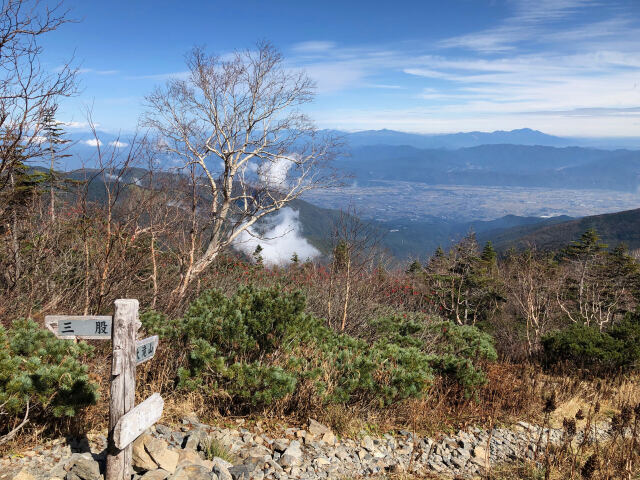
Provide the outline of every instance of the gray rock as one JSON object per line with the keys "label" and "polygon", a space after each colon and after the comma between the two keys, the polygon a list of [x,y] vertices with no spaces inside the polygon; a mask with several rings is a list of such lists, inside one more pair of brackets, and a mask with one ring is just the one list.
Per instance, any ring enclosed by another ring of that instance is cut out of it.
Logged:
{"label": "gray rock", "polygon": [[79,479],[84,480],[101,480],[100,467],[97,461],[87,457],[80,455],[72,459],[72,460],[68,466],[68,473],[66,477],[73,478],[73,480]]}
{"label": "gray rock", "polygon": [[169,480],[217,480],[217,475],[209,470],[205,467],[201,465],[185,465],[187,466],[182,466],[177,469],[174,474],[168,477]]}
{"label": "gray rock", "polygon": [[322,437],[326,433],[330,431],[330,428],[320,423],[313,419],[309,419],[309,425],[307,431],[312,435],[316,437]]}
{"label": "gray rock", "polygon": [[302,453],[299,442],[294,440],[289,445],[282,455],[279,460],[279,464],[283,467],[292,467],[299,466],[302,462]]}
{"label": "gray rock", "polygon": [[212,469],[212,472],[216,474],[219,480],[232,480],[233,478],[227,467],[221,463],[215,463],[214,461],[214,465]]}
{"label": "gray rock", "polygon": [[367,435],[362,438],[362,439],[360,443],[362,447],[369,451],[370,452],[374,450],[375,446],[372,438],[368,435]]}
{"label": "gray rock", "polygon": [[231,476],[233,480],[251,480],[253,477],[253,473],[255,470],[255,466],[250,464],[244,464],[240,465],[236,465],[228,469],[228,471]]}
{"label": "gray rock", "polygon": [[161,435],[170,435],[172,432],[172,430],[168,427],[162,424],[156,424],[155,427],[156,431]]}
{"label": "gray rock", "polygon": [[24,468],[23,467],[13,478],[12,476],[12,480],[36,480],[35,477]]}
{"label": "gray rock", "polygon": [[190,448],[196,450],[200,449],[204,449],[207,439],[207,435],[203,430],[197,429],[186,436],[183,440],[182,444],[183,448]]}
{"label": "gray rock", "polygon": [[185,416],[182,418],[182,423],[185,424],[198,424],[199,422],[198,417],[194,414],[190,414]]}
{"label": "gray rock", "polygon": [[161,468],[172,474],[175,472],[179,458],[178,452],[169,449],[166,441],[162,440],[162,439],[150,437],[144,443],[145,449],[153,461]]}
{"label": "gray rock", "polygon": [[170,473],[165,470],[161,469],[156,469],[158,470],[152,470],[145,473],[144,475],[140,476],[140,480],[163,480],[167,479],[170,475]]}

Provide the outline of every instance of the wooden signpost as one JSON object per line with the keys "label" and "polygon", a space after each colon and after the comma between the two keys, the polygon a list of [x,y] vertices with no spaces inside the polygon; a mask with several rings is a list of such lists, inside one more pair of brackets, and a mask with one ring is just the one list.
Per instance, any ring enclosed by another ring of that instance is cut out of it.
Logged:
{"label": "wooden signpost", "polygon": [[115,300],[114,316],[67,316],[57,315],[45,317],[45,324],[58,338],[69,339],[85,339],[112,340],[112,361],[110,391],[110,407],[106,475],[106,480],[127,480],[131,479],[132,442],[161,417],[164,403],[160,395],[156,393],[135,407],[135,377],[136,365],[151,359],[156,352],[159,340],[156,335],[143,340],[135,341],[140,324],[138,318],[139,300],[131,299]]}

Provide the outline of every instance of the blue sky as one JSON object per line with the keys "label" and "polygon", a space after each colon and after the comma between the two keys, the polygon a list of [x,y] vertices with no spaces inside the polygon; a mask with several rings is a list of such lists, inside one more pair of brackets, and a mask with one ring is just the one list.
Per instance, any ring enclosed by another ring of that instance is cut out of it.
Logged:
{"label": "blue sky", "polygon": [[396,1],[325,0],[321,2],[278,0],[212,1],[112,0],[106,1],[66,0],[72,16],[79,20],[50,35],[44,43],[46,65],[53,70],[72,54],[80,68],[81,95],[62,103],[60,118],[82,129],[89,106],[100,129],[113,132],[134,130],[146,94],[173,75],[184,75],[184,54],[195,45],[204,45],[212,53],[222,54],[252,46],[257,40],[266,39],[282,51],[290,67],[304,69],[317,83],[317,98],[307,109],[320,127],[353,130],[386,128],[425,133],[506,129],[529,127],[559,135],[584,136],[640,136],[640,0],[486,0]]}

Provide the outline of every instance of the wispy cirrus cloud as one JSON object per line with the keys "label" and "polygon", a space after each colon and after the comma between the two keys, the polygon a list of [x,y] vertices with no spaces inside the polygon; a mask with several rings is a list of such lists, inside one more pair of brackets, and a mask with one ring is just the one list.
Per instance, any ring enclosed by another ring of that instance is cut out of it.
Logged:
{"label": "wispy cirrus cloud", "polygon": [[336,43],[331,41],[307,41],[299,43],[292,45],[292,50],[299,53],[319,53],[326,52],[336,47]]}
{"label": "wispy cirrus cloud", "polygon": [[119,71],[117,70],[102,70],[90,68],[80,68],[79,70],[78,68],[78,73],[83,74],[108,75],[113,75],[119,73]]}
{"label": "wispy cirrus cloud", "polygon": [[498,53],[512,51],[525,41],[544,40],[545,35],[556,23],[575,15],[581,10],[598,4],[593,0],[517,0],[514,4],[513,14],[499,24],[492,28],[444,39],[439,42],[440,48],[458,48],[472,50],[487,53]]}
{"label": "wispy cirrus cloud", "polygon": [[[63,121],[62,123],[64,124],[65,128],[76,130],[82,130],[89,129],[89,123],[87,122],[71,121]],[[98,128],[99,124],[93,124]]]}
{"label": "wispy cirrus cloud", "polygon": [[[466,125],[477,130],[489,125],[499,128],[537,127],[548,131],[551,127],[564,134],[586,133],[616,135],[639,135],[637,113],[640,106],[640,16],[633,16],[634,7],[624,2],[598,2],[591,0],[515,0],[507,4],[512,6],[511,13],[493,27],[435,41],[426,46],[408,44],[342,48],[335,44],[327,54],[299,60],[312,72],[332,77],[334,73],[321,67],[332,59],[341,58],[337,72],[343,81],[334,83],[334,89],[363,89],[372,83],[404,86],[389,92],[397,97],[397,108],[374,106],[360,114],[357,108],[336,110],[333,118],[341,123],[350,121],[362,128],[391,127],[419,131],[457,131]],[[331,111],[322,116],[328,125]]]}
{"label": "wispy cirrus cloud", "polygon": [[172,79],[187,79],[190,73],[189,71],[178,71],[176,72],[170,72],[153,74],[139,75],[133,75],[125,77],[128,80],[149,80],[164,81]]}

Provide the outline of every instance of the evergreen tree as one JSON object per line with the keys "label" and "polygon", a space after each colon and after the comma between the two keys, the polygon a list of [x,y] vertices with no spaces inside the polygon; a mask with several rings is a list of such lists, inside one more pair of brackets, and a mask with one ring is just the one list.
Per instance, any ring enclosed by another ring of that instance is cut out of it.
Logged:
{"label": "evergreen tree", "polygon": [[263,248],[258,244],[255,249],[252,255],[253,255],[254,260],[257,265],[262,265],[263,263],[263,258],[261,254],[263,250]]}
{"label": "evergreen tree", "polygon": [[418,260],[414,260],[410,265],[406,271],[406,273],[411,275],[419,273],[423,271],[423,268],[421,264]]}
{"label": "evergreen tree", "polygon": [[349,261],[350,249],[348,244],[345,240],[340,240],[334,249],[333,256],[333,266],[336,271],[340,271],[345,270]]}
{"label": "evergreen tree", "polygon": [[13,158],[7,160],[7,164],[11,165],[11,169],[2,172],[2,184],[9,188],[0,189],[0,234],[9,235],[12,261],[11,267],[2,278],[6,281],[3,287],[10,289],[15,288],[23,272],[22,263],[20,222],[18,221],[24,214],[27,207],[34,196],[40,193],[40,185],[44,179],[42,174],[30,170],[27,166],[23,147],[18,144],[11,154]]}
{"label": "evergreen tree", "polygon": [[487,241],[480,256],[481,260],[484,264],[485,269],[487,274],[493,276],[496,272],[498,264],[497,263],[497,253],[495,250],[491,241]]}
{"label": "evergreen tree", "polygon": [[596,230],[590,229],[583,234],[579,240],[573,242],[561,252],[561,259],[567,271],[567,278],[560,293],[559,303],[566,316],[575,323],[583,323],[587,325],[596,325],[601,330],[621,318],[632,306],[633,294],[637,291],[638,279],[638,266],[636,261],[628,255],[626,247],[619,246],[609,252],[606,245],[601,242]]}
{"label": "evergreen tree", "polygon": [[495,250],[491,241],[487,241],[484,247],[481,255],[481,259],[489,264],[493,265],[496,264],[497,258],[497,254]]}
{"label": "evergreen tree", "polygon": [[[437,301],[440,313],[461,325],[470,324],[486,319],[491,312],[495,311],[504,300],[499,283],[491,268],[487,268],[487,264],[480,254],[475,235],[473,231],[447,253],[437,252],[430,260],[426,270]],[[491,256],[489,249],[486,253],[489,260]]]}
{"label": "evergreen tree", "polygon": [[70,143],[69,139],[65,138],[65,132],[62,126],[64,124],[56,120],[55,116],[58,106],[54,106],[46,110],[43,120],[43,135],[46,139],[48,143],[48,152],[50,156],[49,180],[50,200],[50,212],[51,220],[55,221],[55,193],[56,185],[59,180],[56,170],[56,162],[60,159],[71,155],[61,153],[64,145]]}

